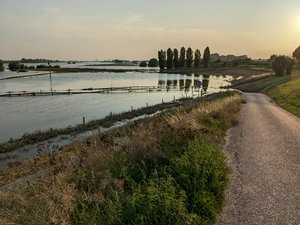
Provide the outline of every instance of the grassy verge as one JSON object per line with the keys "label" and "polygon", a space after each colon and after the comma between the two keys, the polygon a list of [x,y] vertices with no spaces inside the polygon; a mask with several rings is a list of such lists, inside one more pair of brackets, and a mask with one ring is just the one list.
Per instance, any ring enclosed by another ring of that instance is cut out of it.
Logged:
{"label": "grassy verge", "polygon": [[252,78],[239,80],[235,82],[232,86],[232,88],[235,88],[240,90],[244,92],[264,92],[271,88],[283,83],[284,83],[290,80],[290,76],[275,76],[267,75],[265,76]]}
{"label": "grassy verge", "polygon": [[299,117],[300,117],[300,70],[296,70],[292,75],[292,76],[290,80],[271,89],[266,93],[275,100],[277,104],[284,108],[285,109]]}
{"label": "grassy verge", "polygon": [[[51,169],[51,175],[22,189],[5,192],[0,192],[0,222],[23,224],[189,224],[213,224],[222,205],[224,192],[227,184],[228,169],[226,165],[224,156],[220,147],[226,131],[232,124],[237,122],[236,115],[241,107],[241,98],[238,92],[222,93],[220,98],[204,102],[190,102],[171,111],[154,117],[134,122],[91,139],[90,143],[78,143],[66,151],[62,150],[42,162]],[[69,157],[62,156],[63,153]]]}

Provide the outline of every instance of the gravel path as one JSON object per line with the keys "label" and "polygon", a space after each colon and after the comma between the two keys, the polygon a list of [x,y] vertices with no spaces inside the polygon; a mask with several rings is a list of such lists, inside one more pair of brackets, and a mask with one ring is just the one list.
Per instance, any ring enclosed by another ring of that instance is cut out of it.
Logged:
{"label": "gravel path", "polygon": [[262,94],[254,94],[246,93],[244,96],[247,102],[242,109],[240,117],[240,123],[229,131],[229,140],[225,150],[232,168],[231,181],[230,185],[228,189],[224,208],[217,224],[244,225],[254,224],[261,225],[300,225],[300,118],[291,114],[274,104],[270,98]]}

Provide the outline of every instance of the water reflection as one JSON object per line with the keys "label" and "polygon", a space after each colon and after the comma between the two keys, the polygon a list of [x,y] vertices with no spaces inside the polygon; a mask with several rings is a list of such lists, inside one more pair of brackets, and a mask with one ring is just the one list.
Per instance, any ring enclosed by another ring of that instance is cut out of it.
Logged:
{"label": "water reflection", "polygon": [[162,88],[166,86],[171,89],[173,90],[188,91],[197,91],[202,89],[204,93],[207,93],[209,87],[210,75],[206,75],[200,76],[200,74],[194,74],[196,75],[189,76],[185,75],[181,75],[176,77],[168,76],[160,76],[158,81],[158,85],[161,89]]}
{"label": "water reflection", "polygon": [[[54,90],[60,91],[75,90],[82,90],[82,88],[105,88],[110,87],[149,86],[156,87],[157,85],[163,87],[160,91],[146,92],[118,92],[107,94],[86,94],[46,96],[42,97],[29,96],[25,97],[0,97],[0,104],[1,108],[0,113],[1,124],[0,129],[0,143],[8,140],[11,138],[19,138],[25,133],[29,133],[39,130],[45,130],[51,128],[61,128],[77,124],[82,122],[82,117],[86,117],[86,122],[96,119],[100,119],[110,114],[111,112],[116,113],[127,111],[132,107],[137,108],[169,101],[183,97],[199,96],[202,90],[203,94],[208,93],[219,92],[221,86],[227,86],[232,78],[228,76],[224,77],[211,75],[205,76],[198,74],[189,75],[153,73],[141,73],[134,72],[130,73],[86,73],[54,74],[42,76],[5,80],[0,80],[0,93],[29,91],[36,92]],[[202,86],[197,85],[200,81]]]}

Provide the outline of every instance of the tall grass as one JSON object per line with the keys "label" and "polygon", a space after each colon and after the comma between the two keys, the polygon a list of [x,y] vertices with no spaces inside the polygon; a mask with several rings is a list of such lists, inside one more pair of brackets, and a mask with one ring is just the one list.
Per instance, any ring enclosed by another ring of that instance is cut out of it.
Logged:
{"label": "tall grass", "polygon": [[12,192],[3,193],[0,197],[0,218],[20,224],[109,224],[113,225],[124,224],[213,224],[222,205],[224,192],[227,184],[228,169],[221,148],[225,132],[235,120],[241,104],[241,97],[237,92],[222,93],[221,98],[205,102],[193,102],[164,114],[133,123],[93,138],[89,143],[78,143],[73,152],[74,156],[65,161],[57,155],[52,160],[53,175],[33,184],[23,190],[17,195]]}

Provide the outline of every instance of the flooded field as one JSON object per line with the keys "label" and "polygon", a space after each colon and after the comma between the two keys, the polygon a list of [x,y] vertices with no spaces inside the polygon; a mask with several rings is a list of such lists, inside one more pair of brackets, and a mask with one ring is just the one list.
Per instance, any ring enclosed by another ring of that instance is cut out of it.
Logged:
{"label": "flooded field", "polygon": [[[133,109],[170,101],[184,97],[195,97],[199,94],[198,89],[194,88],[195,84],[200,80],[208,93],[218,92],[221,91],[220,87],[227,86],[232,78],[229,76],[215,76],[189,75],[131,72],[127,73],[64,73],[48,75],[14,79],[0,81],[0,93],[27,91],[37,92],[44,91],[61,91],[70,89],[99,88],[128,87],[126,86],[165,86],[170,87],[170,90],[157,92],[129,92],[121,93],[62,95],[45,96],[5,97],[0,97],[0,118],[1,122],[0,131],[0,143],[6,142],[11,138],[19,138],[25,133],[29,133],[39,130],[46,130],[52,128],[61,128],[82,123],[83,117],[85,117],[86,122],[97,119],[100,119],[112,113],[119,113]],[[15,73],[6,71],[0,73],[0,77],[5,76],[10,76]]]}

